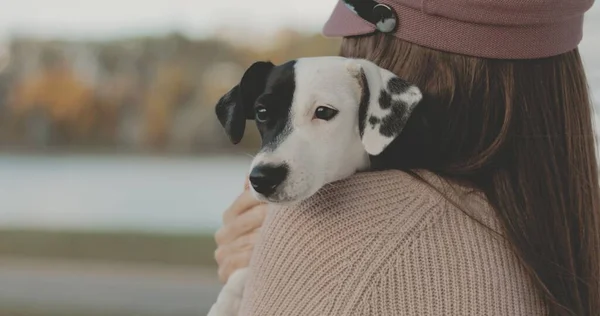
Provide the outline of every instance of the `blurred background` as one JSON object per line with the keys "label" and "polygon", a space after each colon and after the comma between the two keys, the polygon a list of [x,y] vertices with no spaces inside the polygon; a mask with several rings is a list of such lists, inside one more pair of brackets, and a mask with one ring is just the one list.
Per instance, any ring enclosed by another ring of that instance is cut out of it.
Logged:
{"label": "blurred background", "polygon": [[[217,99],[235,85],[250,63],[267,58],[277,63],[299,56],[337,55],[339,40],[322,38],[319,32],[337,0],[274,1],[150,0],[102,1],[80,0],[0,0],[0,229],[0,316],[68,316],[75,315],[100,316],[201,315],[207,311],[220,289],[213,260],[214,243],[211,236],[219,226],[222,212],[241,190],[251,156],[260,142],[252,124],[241,146],[230,145],[213,112]],[[582,51],[596,105],[600,103],[600,7],[596,4],[587,17]]]}

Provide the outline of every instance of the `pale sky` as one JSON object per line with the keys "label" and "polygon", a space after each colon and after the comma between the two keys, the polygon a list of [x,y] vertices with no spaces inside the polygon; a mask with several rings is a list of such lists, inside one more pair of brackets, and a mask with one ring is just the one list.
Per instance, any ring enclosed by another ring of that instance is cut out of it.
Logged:
{"label": "pale sky", "polygon": [[94,38],[110,36],[125,36],[131,34],[166,32],[173,30],[179,30],[194,36],[207,35],[224,26],[229,26],[263,34],[280,27],[287,26],[318,32],[335,5],[336,0],[194,0],[0,0],[0,37],[17,32],[46,37]]}

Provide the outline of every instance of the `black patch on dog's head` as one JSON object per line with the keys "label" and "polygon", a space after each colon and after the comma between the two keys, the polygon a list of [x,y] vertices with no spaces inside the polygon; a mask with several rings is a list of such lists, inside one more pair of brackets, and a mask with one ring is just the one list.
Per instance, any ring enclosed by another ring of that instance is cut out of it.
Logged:
{"label": "black patch on dog's head", "polygon": [[403,94],[409,89],[410,85],[407,81],[403,80],[398,77],[392,77],[387,84],[387,90],[382,90],[379,101],[382,109],[387,109],[391,108],[391,112],[380,120],[381,125],[379,130],[381,134],[387,137],[391,137],[393,136],[403,129],[407,122],[409,117],[406,113],[410,113],[408,105],[407,103],[401,100],[392,100],[392,95],[398,96]]}
{"label": "black patch on dog's head", "polygon": [[262,138],[262,149],[272,150],[286,138],[291,131],[291,126],[289,121],[291,108],[296,87],[295,76],[295,69],[296,61],[289,61],[287,63],[274,67],[266,83],[264,93],[259,96],[256,102],[256,106],[264,106],[269,114],[269,119],[265,122],[257,122],[257,126]]}
{"label": "black patch on dog's head", "polygon": [[389,80],[387,86],[390,93],[398,95],[404,93],[410,87],[409,83],[397,77],[393,77],[393,78]]}
{"label": "black patch on dog's head", "polygon": [[383,109],[389,109],[392,105],[392,98],[390,94],[385,90],[381,90],[380,95],[379,102],[379,106]]}
{"label": "black patch on dog's head", "polygon": [[243,136],[245,128],[246,120],[254,118],[254,104],[258,96],[264,91],[267,78],[274,66],[271,62],[256,62],[245,72],[239,84],[222,97],[218,102],[215,109],[216,114],[221,124],[225,129],[232,143],[236,144],[240,142]]}
{"label": "black patch on dog's head", "polygon": [[379,131],[383,136],[390,137],[395,136],[403,129],[407,122],[410,114],[408,104],[402,100],[392,99],[392,95],[398,96],[406,92],[410,86],[409,83],[397,77],[392,77],[387,84],[387,90],[385,89],[380,91],[379,106],[383,109],[391,109],[390,113],[384,117],[373,121],[373,126],[380,122]]}
{"label": "black patch on dog's head", "polygon": [[236,145],[242,139],[245,127],[245,121],[255,119],[257,107],[265,107],[268,119],[262,122],[257,121],[257,126],[262,138],[263,148],[271,149],[284,140],[291,130],[289,122],[290,111],[296,87],[295,78],[295,69],[296,61],[294,60],[281,65],[276,66],[269,62],[258,62],[252,65],[245,73],[240,83],[221,98],[216,107],[216,113],[232,142]]}
{"label": "black patch on dog's head", "polygon": [[376,126],[375,125],[380,123],[380,119],[374,116],[370,116],[369,118],[369,122],[372,126]]}
{"label": "black patch on dog's head", "polygon": [[399,101],[394,101],[391,108],[391,113],[381,119],[381,123],[379,131],[383,136],[389,137],[396,136],[397,133],[403,129],[407,122],[410,117],[406,114],[408,111],[408,106],[405,102]]}

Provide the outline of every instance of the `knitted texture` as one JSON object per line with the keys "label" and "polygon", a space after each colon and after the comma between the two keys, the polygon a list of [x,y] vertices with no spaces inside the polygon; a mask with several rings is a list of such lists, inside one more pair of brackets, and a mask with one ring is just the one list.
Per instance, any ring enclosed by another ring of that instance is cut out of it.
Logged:
{"label": "knitted texture", "polygon": [[[470,193],[466,189],[450,185],[430,173],[420,173],[431,185],[400,171],[362,173],[330,185],[308,200],[296,205],[273,208],[265,222],[250,265],[251,276],[246,286],[240,315],[420,315],[545,315],[545,307],[515,256],[499,233],[500,229],[491,209],[480,193]],[[462,211],[455,207],[450,201],[461,205]]]}

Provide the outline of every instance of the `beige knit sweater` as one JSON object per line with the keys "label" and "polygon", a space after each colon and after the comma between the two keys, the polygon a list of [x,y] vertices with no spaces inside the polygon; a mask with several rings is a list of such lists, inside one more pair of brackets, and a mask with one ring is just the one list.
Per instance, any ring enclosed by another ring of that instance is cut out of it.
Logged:
{"label": "beige knit sweater", "polygon": [[482,226],[453,205],[445,196],[459,203],[473,216],[496,231],[500,231],[492,211],[481,194],[451,185],[425,171],[421,175],[438,190],[400,171],[386,171],[359,174],[329,186],[314,197],[296,206],[273,209],[266,220],[250,266],[251,275],[245,290],[240,315],[282,316],[307,315],[539,315],[546,314],[544,305],[517,260],[501,237]]}

